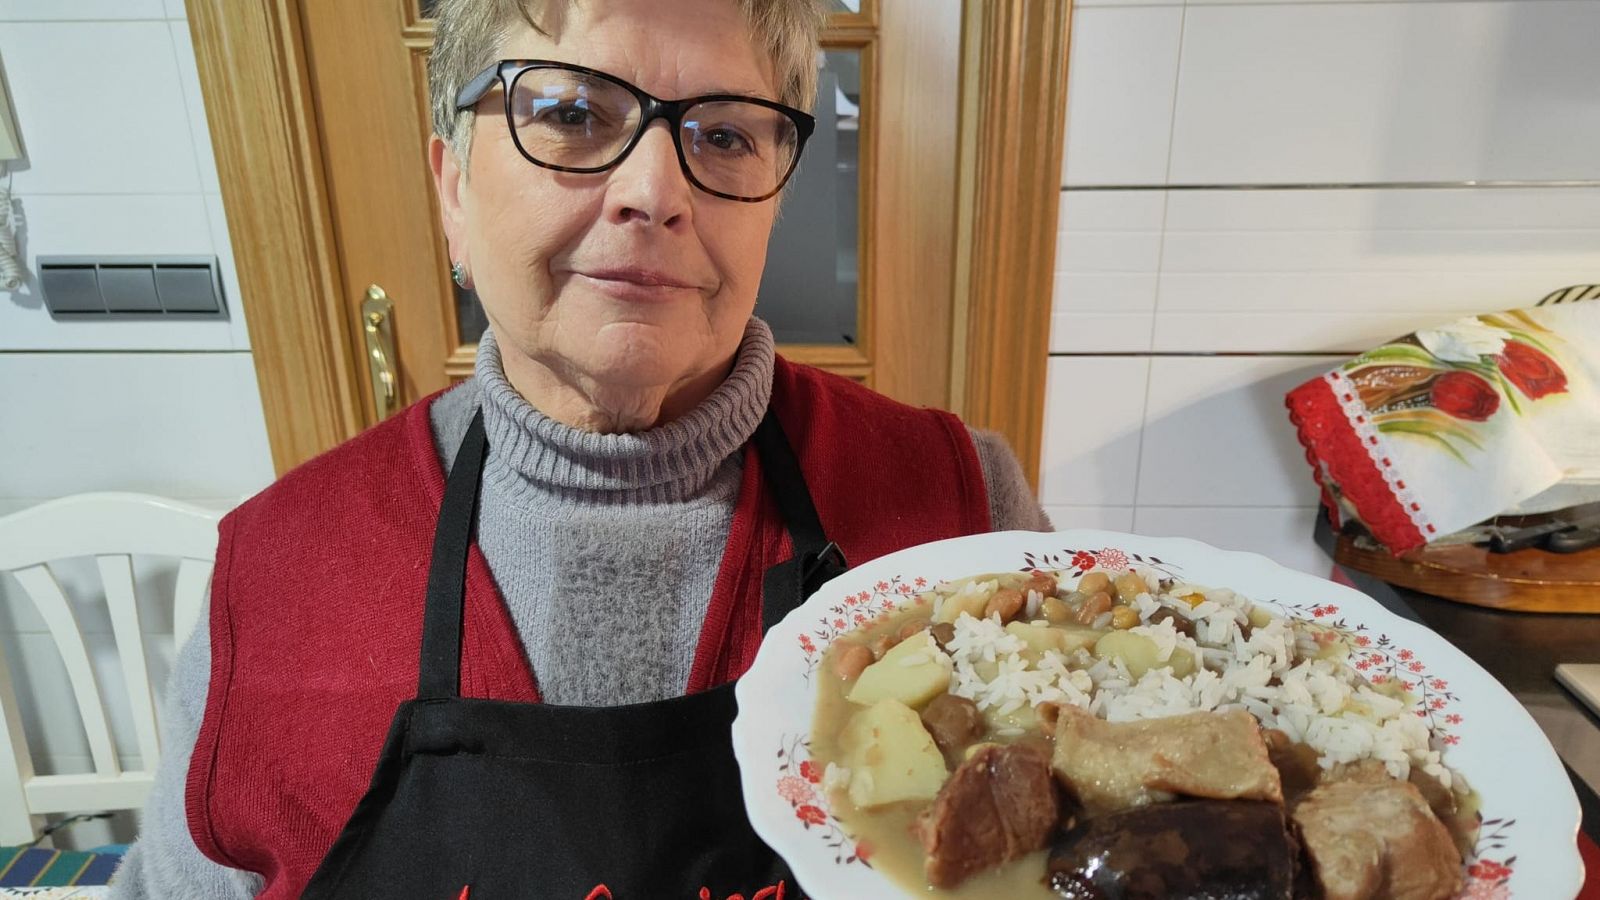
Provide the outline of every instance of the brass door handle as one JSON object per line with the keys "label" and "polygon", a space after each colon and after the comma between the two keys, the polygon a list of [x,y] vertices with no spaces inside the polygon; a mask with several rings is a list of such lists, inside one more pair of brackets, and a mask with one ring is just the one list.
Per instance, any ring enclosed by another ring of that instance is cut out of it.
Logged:
{"label": "brass door handle", "polygon": [[373,284],[368,288],[361,310],[368,364],[375,405],[380,421],[397,411],[400,405],[400,397],[393,327],[393,302],[379,285]]}

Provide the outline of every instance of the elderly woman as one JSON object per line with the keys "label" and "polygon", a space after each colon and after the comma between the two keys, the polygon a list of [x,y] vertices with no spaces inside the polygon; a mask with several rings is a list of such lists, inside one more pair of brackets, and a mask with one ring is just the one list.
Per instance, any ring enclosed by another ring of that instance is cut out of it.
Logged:
{"label": "elderly woman", "polygon": [[937,411],[906,408],[845,380],[776,358],[770,329],[751,314],[780,195],[810,132],[820,11],[810,0],[444,0],[429,71],[436,133],[429,150],[456,282],[476,289],[489,319],[473,377],[290,473],[223,521],[208,620],[179,656],[168,713],[169,755],[113,896],[690,898],[799,896],[780,860],[755,836],[744,814],[728,730],[735,712],[731,684],[751,663],[763,631],[843,567],[921,542],[999,528],[1048,528],[1005,444]]}

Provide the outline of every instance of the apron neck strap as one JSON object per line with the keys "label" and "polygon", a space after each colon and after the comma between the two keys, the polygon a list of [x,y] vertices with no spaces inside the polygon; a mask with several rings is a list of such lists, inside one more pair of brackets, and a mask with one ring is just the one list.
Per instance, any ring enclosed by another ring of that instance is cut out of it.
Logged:
{"label": "apron neck strap", "polygon": [[[426,594],[417,698],[421,700],[459,697],[466,564],[474,532],[487,441],[480,408],[466,432],[447,478],[436,528]],[[823,584],[848,568],[841,551],[826,536],[794,451],[770,407],[752,438],[767,482],[789,534],[794,551],[792,558],[770,568],[763,580],[763,634]]]}
{"label": "apron neck strap", "polygon": [[487,441],[480,408],[475,415],[460,446],[447,479],[437,524],[427,586],[420,660],[418,700],[459,697],[460,650],[464,608],[466,563],[475,525],[482,471],[487,451]]}
{"label": "apron neck strap", "polygon": [[774,412],[770,406],[752,438],[780,514],[790,535],[793,548],[792,558],[771,568],[763,579],[763,633],[773,627],[824,583],[843,573],[848,566],[838,546],[827,538],[795,454]]}

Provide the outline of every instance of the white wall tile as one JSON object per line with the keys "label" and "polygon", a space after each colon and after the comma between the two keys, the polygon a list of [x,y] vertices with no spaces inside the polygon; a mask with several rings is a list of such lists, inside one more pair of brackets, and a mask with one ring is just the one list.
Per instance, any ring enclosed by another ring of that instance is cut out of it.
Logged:
{"label": "white wall tile", "polygon": [[1181,7],[1185,5],[1184,0],[1075,0],[1073,9],[1092,7]]}
{"label": "white wall tile", "polygon": [[1326,578],[1332,571],[1332,560],[1316,546],[1313,535],[1317,511],[1316,507],[1270,508],[1140,506],[1135,513],[1135,530],[1143,535],[1189,537],[1221,548],[1259,553],[1285,566]]}
{"label": "white wall tile", "polygon": [[[226,320],[207,321],[91,320],[56,321],[49,316],[38,293],[36,258],[41,255],[215,255],[216,243],[205,197],[197,194],[137,195],[49,195],[25,196],[18,201],[24,220],[21,245],[31,278],[22,290],[0,299],[0,350],[233,350],[244,325]],[[232,275],[231,266],[224,269],[225,290]],[[238,305],[229,299],[230,316],[237,313]],[[222,231],[225,259],[232,260]]]}
{"label": "white wall tile", "polygon": [[1046,411],[1040,475],[1040,496],[1043,504],[1059,506],[1125,506],[1133,503],[1149,361],[1141,358],[1103,357],[1056,357],[1049,360]]}
{"label": "white wall tile", "polygon": [[1183,14],[1182,7],[1079,8],[1074,10],[1069,61],[1066,139],[1063,167],[1063,184],[1163,184],[1168,161]]}
{"label": "white wall tile", "polygon": [[1600,33],[1600,4],[1578,0],[1350,4],[1194,5],[1187,7],[1169,177],[1173,183],[1227,184],[1595,178],[1594,146],[1600,143],[1600,101],[1590,60],[1594,36]]}
{"label": "white wall tile", "polygon": [[1253,312],[1161,313],[1156,319],[1152,345],[1158,352],[1188,352],[1192,351],[1267,354],[1290,352],[1330,353],[1348,357],[1424,327],[1485,310],[1457,311],[1418,310],[1407,313],[1271,313]]}
{"label": "white wall tile", "polygon": [[1052,354],[1093,354],[1149,351],[1151,347],[1151,336],[1155,320],[1153,311],[1140,313],[1053,313],[1049,349]]}
{"label": "white wall tile", "polygon": [[220,185],[200,83],[194,46],[187,20],[182,18],[182,0],[169,0],[179,6],[180,16],[168,25],[179,70],[179,80],[188,117],[194,155],[198,166],[201,190],[207,193],[220,193]]}
{"label": "white wall tile", "polygon": [[1315,506],[1318,494],[1284,407],[1284,396],[1290,389],[1343,361],[1340,357],[1162,357],[1151,360],[1149,394],[1139,460],[1137,506]]}
{"label": "white wall tile", "polygon": [[1065,191],[1060,205],[1050,352],[1103,353],[1149,350],[1156,301],[1166,197],[1164,191]]}
{"label": "white wall tile", "polygon": [[87,21],[161,18],[166,15],[161,0],[0,0],[0,21],[78,20]]}
{"label": "white wall tile", "polygon": [[47,497],[92,490],[134,490],[180,498],[246,495],[271,482],[273,475],[249,354],[41,354],[0,354],[0,420],[6,423],[7,440],[0,441],[0,496]]}
{"label": "white wall tile", "polygon": [[[49,22],[0,24],[0,42],[21,139],[27,152],[27,166],[15,172],[13,188],[21,196],[40,193],[146,193],[199,192],[200,182],[169,24],[159,20],[144,22]],[[152,3],[154,14],[161,15],[160,3]]]}
{"label": "white wall tile", "polygon": [[1098,232],[1131,232],[1140,233],[1160,229],[1164,223],[1168,192],[1161,189],[1081,190],[1064,192],[1058,209],[1059,229],[1066,230]]}
{"label": "white wall tile", "polygon": [[1569,284],[1600,281],[1600,188],[1482,189],[1410,190],[1173,191],[1167,200],[1153,348],[1159,351],[1302,352],[1355,352],[1417,328],[1463,315],[1532,304],[1550,291]]}
{"label": "white wall tile", "polygon": [[[1374,230],[1380,231],[1585,230],[1600,228],[1600,187],[1532,187],[1528,188],[1469,188],[1422,190],[1380,189],[1171,191],[1165,204],[1167,226],[1177,231]],[[1113,215],[1102,206],[1097,216],[1104,220]],[[1593,173],[1600,175],[1600,162]]]}
{"label": "white wall tile", "polygon": [[1045,510],[1056,530],[1089,529],[1129,532],[1133,531],[1134,513],[1133,507],[1101,507],[1050,505]]}

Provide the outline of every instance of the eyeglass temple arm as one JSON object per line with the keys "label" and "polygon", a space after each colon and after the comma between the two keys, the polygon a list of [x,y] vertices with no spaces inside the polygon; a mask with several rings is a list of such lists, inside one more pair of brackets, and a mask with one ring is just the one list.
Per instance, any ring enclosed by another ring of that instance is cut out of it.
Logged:
{"label": "eyeglass temple arm", "polygon": [[468,82],[459,92],[456,99],[456,108],[458,112],[472,109],[493,86],[499,75],[499,64],[497,63],[485,69]]}

